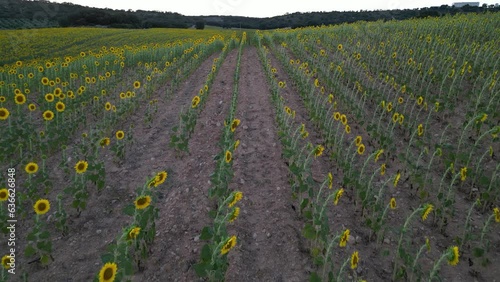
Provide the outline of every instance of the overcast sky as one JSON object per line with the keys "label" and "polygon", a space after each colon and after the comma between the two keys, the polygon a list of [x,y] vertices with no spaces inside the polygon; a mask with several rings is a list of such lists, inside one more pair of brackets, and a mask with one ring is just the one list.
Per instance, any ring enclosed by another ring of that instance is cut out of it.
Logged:
{"label": "overcast sky", "polygon": [[[453,2],[449,2],[432,0],[412,1],[408,0],[378,0],[350,1],[306,0],[296,1],[274,0],[171,0],[164,1],[158,0],[50,0],[53,2],[69,2],[86,6],[94,7],[126,10],[130,9],[135,10],[151,10],[175,12],[185,15],[230,15],[256,17],[270,17],[280,15],[287,13],[319,11],[347,11],[370,10],[405,9],[409,9],[444,5],[452,5]],[[480,6],[484,3],[488,4],[494,4],[498,1],[480,2]]]}

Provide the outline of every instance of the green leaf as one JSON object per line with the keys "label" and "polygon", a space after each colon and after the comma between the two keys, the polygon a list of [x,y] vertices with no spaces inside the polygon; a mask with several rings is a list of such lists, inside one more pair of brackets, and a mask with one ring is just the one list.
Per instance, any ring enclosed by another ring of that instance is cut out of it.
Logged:
{"label": "green leaf", "polygon": [[126,208],[123,209],[123,213],[130,216],[133,216],[135,212],[135,206],[131,204],[124,207]]}
{"label": "green leaf", "polygon": [[211,260],[212,255],[212,251],[209,244],[205,244],[202,249],[201,252],[201,261],[204,262],[208,262],[208,264]]}
{"label": "green leaf", "polygon": [[312,240],[316,238],[316,231],[314,227],[310,224],[306,224],[302,232],[304,237],[308,239]]}
{"label": "green leaf", "polygon": [[212,238],[213,234],[213,232],[211,228],[207,226],[208,227],[204,227],[202,230],[200,237],[201,240],[208,240]]}
{"label": "green leaf", "polygon": [[300,211],[302,212],[304,208],[306,208],[309,203],[309,199],[308,198],[304,198],[301,203],[300,206]]}
{"label": "green leaf", "polygon": [[206,277],[207,275],[207,270],[208,270],[210,265],[207,263],[199,263],[194,265],[194,269],[196,273],[199,277]]}
{"label": "green leaf", "polygon": [[36,251],[33,247],[32,245],[28,245],[25,249],[25,256],[29,257],[33,256],[36,252]]}
{"label": "green leaf", "polygon": [[316,272],[312,272],[310,276],[309,282],[310,281],[311,282],[321,282],[321,278],[319,276]]}
{"label": "green leaf", "polygon": [[39,234],[39,238],[42,239],[46,239],[50,237],[50,233],[47,231],[43,231],[43,232]]}
{"label": "green leaf", "polygon": [[484,249],[476,247],[475,249],[474,247],[473,253],[475,257],[482,257],[484,254]]}

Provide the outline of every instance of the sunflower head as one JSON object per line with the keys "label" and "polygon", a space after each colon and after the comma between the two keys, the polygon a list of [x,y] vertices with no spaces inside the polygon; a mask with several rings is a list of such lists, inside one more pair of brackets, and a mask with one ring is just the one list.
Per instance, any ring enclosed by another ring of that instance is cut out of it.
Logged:
{"label": "sunflower head", "polygon": [[32,103],[28,105],[28,109],[31,111],[35,111],[36,109],[36,105]]}
{"label": "sunflower head", "polygon": [[396,200],[395,198],[391,198],[390,201],[390,207],[391,209],[395,209],[397,205],[396,204]]}
{"label": "sunflower head", "polygon": [[333,176],[331,172],[329,172],[328,175],[328,185],[329,189],[332,189],[333,183]]}
{"label": "sunflower head", "polygon": [[74,168],[75,168],[75,169],[78,174],[82,174],[87,171],[88,166],[88,162],[82,160],[82,161],[77,162]]}
{"label": "sunflower head", "polygon": [[314,156],[317,157],[321,156],[323,154],[324,148],[322,145],[317,145],[314,150]]}
{"label": "sunflower head", "polygon": [[194,96],[192,100],[192,108],[196,108],[200,102],[200,97],[198,96]]}
{"label": "sunflower head", "polygon": [[53,119],[54,117],[54,113],[52,111],[48,110],[46,110],[43,114],[43,116],[44,120],[49,121]]}
{"label": "sunflower head", "polygon": [[461,167],[460,173],[460,177],[461,181],[465,181],[467,174],[467,167],[463,167],[462,169]]}
{"label": "sunflower head", "polygon": [[448,263],[453,266],[457,265],[459,261],[459,248],[456,246],[452,246],[448,251]]}
{"label": "sunflower head", "polygon": [[238,216],[240,212],[240,208],[239,207],[235,207],[232,212],[229,218],[229,222],[233,222]]}
{"label": "sunflower head", "polygon": [[34,162],[31,162],[26,165],[25,170],[28,174],[33,174],[37,172],[38,170],[38,164]]}
{"label": "sunflower head", "polygon": [[234,132],[237,127],[237,125],[238,127],[241,121],[238,119],[234,119],[231,124],[231,132]]}
{"label": "sunflower head", "polygon": [[221,255],[225,255],[226,254],[236,245],[237,241],[237,240],[236,236],[233,235],[232,237],[228,239],[224,245],[222,246],[221,251]]}
{"label": "sunflower head", "polygon": [[345,189],[341,188],[340,189],[336,191],[334,199],[334,205],[337,205],[344,192],[344,190]]}
{"label": "sunflower head", "polygon": [[360,144],[357,149],[357,152],[359,155],[363,155],[365,150],[365,146],[364,144]]}
{"label": "sunflower head", "polygon": [[139,227],[135,227],[130,229],[127,235],[127,239],[129,240],[133,240],[137,238],[140,233],[141,228]]}
{"label": "sunflower head", "polygon": [[162,172],[157,173],[154,179],[154,187],[156,187],[164,183],[168,176],[168,173],[166,171],[162,171]]}
{"label": "sunflower head", "polygon": [[423,221],[425,221],[428,217],[428,216],[433,209],[434,208],[432,204],[425,204],[425,205],[422,211],[422,215],[421,216]]}
{"label": "sunflower head", "polygon": [[105,148],[104,147],[109,145],[110,143],[110,138],[106,137],[104,138],[102,138],[99,143],[101,147]]}
{"label": "sunflower head", "polygon": [[343,233],[340,239],[339,246],[341,247],[345,247],[348,241],[350,233],[350,230],[348,229],[346,229]]}
{"label": "sunflower head", "polygon": [[118,140],[120,140],[124,138],[124,131],[120,130],[116,132],[115,135]]}
{"label": "sunflower head", "polygon": [[493,210],[493,214],[495,218],[495,221],[498,223],[500,223],[500,209],[497,207],[496,206]]}
{"label": "sunflower head", "polygon": [[2,266],[6,269],[10,269],[10,265],[9,264],[11,261],[11,257],[8,255],[4,255],[2,258]]}
{"label": "sunflower head", "polygon": [[111,103],[110,102],[106,102],[105,105],[105,109],[106,111],[110,111],[112,107]]}
{"label": "sunflower head", "polygon": [[356,251],[352,254],[351,259],[351,269],[356,269],[358,265],[359,261],[359,256],[358,251]]}
{"label": "sunflower head", "polygon": [[34,210],[38,215],[42,215],[46,213],[50,210],[50,204],[48,200],[44,199],[39,199],[34,205]]}
{"label": "sunflower head", "polygon": [[99,273],[99,282],[111,282],[115,280],[117,271],[118,268],[116,263],[112,262],[108,262],[102,267]]}
{"label": "sunflower head", "polygon": [[0,202],[2,201],[6,201],[8,199],[9,195],[8,189],[4,188],[3,188],[1,189],[0,190]]}
{"label": "sunflower head", "polygon": [[64,103],[59,101],[59,102],[56,103],[56,110],[59,112],[63,112],[65,109],[65,105]]}
{"label": "sunflower head", "polygon": [[225,153],[225,161],[226,163],[230,163],[232,159],[232,154],[228,149]]}
{"label": "sunflower head", "polygon": [[151,201],[151,197],[147,195],[145,196],[141,196],[137,198],[134,202],[136,209],[144,209],[148,207],[150,205]]}
{"label": "sunflower head", "polygon": [[9,117],[10,113],[7,109],[2,107],[1,109],[0,107],[0,120],[5,120]]}
{"label": "sunflower head", "polygon": [[227,206],[231,208],[233,206],[242,199],[243,195],[243,193],[239,191],[235,192],[229,197],[233,197],[231,198],[231,202]]}
{"label": "sunflower head", "polygon": [[19,105],[21,105],[25,103],[26,102],[26,98],[24,94],[20,93],[18,94],[16,94],[14,98],[15,99],[15,103]]}

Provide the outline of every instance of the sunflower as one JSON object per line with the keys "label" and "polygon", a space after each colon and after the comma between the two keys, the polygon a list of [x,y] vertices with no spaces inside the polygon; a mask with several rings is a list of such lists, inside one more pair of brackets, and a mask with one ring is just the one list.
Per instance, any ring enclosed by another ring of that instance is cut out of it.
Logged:
{"label": "sunflower", "polygon": [[240,212],[240,208],[239,207],[235,207],[232,212],[229,218],[229,222],[233,222],[238,216]]}
{"label": "sunflower", "polygon": [[333,94],[329,94],[328,98],[328,102],[331,104],[332,103],[334,98]]}
{"label": "sunflower", "polygon": [[33,174],[37,172],[39,167],[38,167],[37,163],[33,162],[28,163],[25,167],[25,171],[29,174]]}
{"label": "sunflower", "polygon": [[404,121],[404,117],[405,118],[403,114],[400,114],[399,117],[399,124],[402,125]]}
{"label": "sunflower", "polygon": [[154,186],[156,187],[164,183],[168,176],[168,173],[165,171],[164,171],[157,173],[157,174],[154,179]]}
{"label": "sunflower", "polygon": [[44,199],[38,199],[34,205],[34,210],[38,215],[42,215],[48,212],[50,208],[50,204],[48,200]]}
{"label": "sunflower", "polygon": [[8,199],[9,195],[8,189],[4,188],[2,189],[0,189],[0,202],[5,201]]}
{"label": "sunflower", "polygon": [[10,265],[9,264],[11,261],[11,256],[7,255],[4,255],[1,262],[4,268],[6,269],[10,269]]}
{"label": "sunflower", "polygon": [[393,184],[394,184],[394,187],[396,187],[400,179],[401,175],[401,174],[399,171],[395,177]]}
{"label": "sunflower", "polygon": [[467,167],[463,167],[462,169],[461,167],[460,173],[460,177],[461,181],[465,181],[467,174]]}
{"label": "sunflower", "polygon": [[122,91],[119,95],[120,99],[125,99],[126,98],[126,94],[123,92]]}
{"label": "sunflower", "polygon": [[345,131],[348,135],[351,131],[351,129],[349,125],[346,125],[345,127]]}
{"label": "sunflower", "polygon": [[120,140],[124,138],[124,131],[120,130],[116,132],[115,135],[118,140]]}
{"label": "sunflower", "polygon": [[243,195],[243,193],[239,191],[237,192],[236,192],[232,195],[232,199],[230,203],[229,202],[228,207],[232,208],[231,207],[233,206],[242,199]]}
{"label": "sunflower", "polygon": [[112,262],[110,263],[108,262],[102,267],[99,273],[99,282],[113,282],[115,279],[117,271],[118,268],[116,263]]}
{"label": "sunflower", "polygon": [[365,150],[365,146],[366,145],[362,144],[360,145],[359,145],[357,149],[357,153],[360,155],[363,155]]}
{"label": "sunflower", "polygon": [[356,146],[360,146],[362,143],[362,137],[358,135],[357,137],[356,135],[355,142]]}
{"label": "sunflower", "polygon": [[140,88],[141,84],[139,81],[135,81],[133,85],[135,89],[136,89]]}
{"label": "sunflower", "polygon": [[304,139],[308,137],[309,133],[307,131],[303,131],[305,132],[301,133],[302,138]]}
{"label": "sunflower", "polygon": [[198,96],[194,96],[192,100],[192,108],[196,108],[200,102],[200,97]]}
{"label": "sunflower", "polygon": [[393,115],[392,120],[395,124],[399,119],[399,115],[396,111]]}
{"label": "sunflower", "polygon": [[339,188],[341,189],[337,190],[334,198],[334,205],[337,205],[344,192],[344,189],[343,188]]}
{"label": "sunflower", "polygon": [[284,107],[286,113],[290,115],[291,115],[291,109],[287,106]]}
{"label": "sunflower", "polygon": [[53,102],[54,100],[54,94],[50,93],[49,93],[45,95],[45,100],[48,102]]}
{"label": "sunflower", "polygon": [[339,246],[341,247],[345,247],[348,241],[350,233],[350,230],[348,229],[346,229],[343,233],[340,239]]}
{"label": "sunflower", "polygon": [[339,50],[337,51],[342,51],[343,49],[343,45],[342,44],[338,44],[337,49]]}
{"label": "sunflower", "polygon": [[386,107],[387,112],[391,112],[393,107],[392,102],[389,102]]}
{"label": "sunflower", "polygon": [[494,218],[495,216],[495,221],[498,223],[500,223],[500,209],[497,207],[496,206],[493,210]]}
{"label": "sunflower", "polygon": [[448,258],[448,263],[453,266],[457,265],[459,261],[459,249],[457,246],[453,246],[449,249]]}
{"label": "sunflower", "polygon": [[333,176],[331,172],[329,172],[328,175],[328,185],[329,189],[331,189],[333,184]]}
{"label": "sunflower", "polygon": [[356,269],[358,265],[359,261],[359,256],[358,251],[356,251],[352,254],[351,259],[351,269]]}
{"label": "sunflower", "polygon": [[424,132],[424,129],[422,124],[419,124],[417,129],[418,136],[422,136]]}
{"label": "sunflower", "polygon": [[140,232],[141,228],[139,227],[133,227],[135,228],[131,228],[129,232],[128,231],[127,239],[130,240],[136,239]]}
{"label": "sunflower", "polygon": [[144,209],[148,207],[150,205],[151,201],[151,197],[146,195],[147,196],[141,196],[137,198],[134,202],[136,209]]}
{"label": "sunflower", "polygon": [[342,114],[340,117],[340,119],[343,125],[346,125],[348,121],[347,122],[347,118],[345,114]]}
{"label": "sunflower", "polygon": [[88,166],[88,162],[82,160],[82,161],[77,162],[75,166],[74,167],[77,173],[79,174],[83,174],[87,170]]}
{"label": "sunflower", "polygon": [[36,105],[32,103],[28,105],[28,109],[31,111],[37,110],[36,109]]}
{"label": "sunflower", "polygon": [[382,176],[385,175],[386,169],[386,164],[384,164],[386,163],[382,164],[380,170],[381,170],[381,174]]}
{"label": "sunflower", "polygon": [[231,124],[231,128],[230,126],[231,132],[234,132],[237,126],[239,126],[239,125],[241,121],[238,119],[234,119]]}
{"label": "sunflower", "polygon": [[376,155],[375,158],[375,162],[377,162],[379,158],[382,154],[384,151],[385,150],[382,149],[378,150]]}
{"label": "sunflower", "polygon": [[240,143],[240,140],[236,140],[233,147],[234,147],[234,149],[235,151],[238,147]]}
{"label": "sunflower", "polygon": [[110,111],[112,107],[111,103],[110,102],[106,102],[105,105],[105,109],[106,111]]}
{"label": "sunflower", "polygon": [[0,107],[0,120],[5,120],[9,117],[10,113],[7,109],[2,107],[1,109]]}
{"label": "sunflower", "polygon": [[335,112],[333,115],[333,116],[335,120],[339,120],[341,116],[341,115],[339,112]]}
{"label": "sunflower", "polygon": [[224,245],[222,246],[221,251],[221,255],[225,255],[226,254],[236,245],[237,241],[237,237],[233,235],[232,237],[228,239]]}
{"label": "sunflower", "polygon": [[227,163],[231,162],[232,158],[232,154],[228,149],[225,153],[225,162]]}
{"label": "sunflower", "polygon": [[56,105],[56,110],[59,112],[63,112],[65,109],[65,104],[62,102],[57,102]]}
{"label": "sunflower", "polygon": [[433,209],[433,205],[431,204],[426,204],[424,207],[421,217],[423,221],[425,221],[430,213]]}
{"label": "sunflower", "polygon": [[419,96],[417,100],[417,104],[420,105],[422,105],[423,101],[424,100],[422,96]]}
{"label": "sunflower", "polygon": [[109,145],[110,143],[110,138],[106,137],[104,138],[102,138],[99,142],[100,146],[104,148],[104,147]]}
{"label": "sunflower", "polygon": [[[41,83],[44,85],[48,85],[50,80],[46,77],[44,77],[41,79]],[[41,68],[43,72],[43,67],[42,67],[39,68],[40,71],[40,68]]]}
{"label": "sunflower", "polygon": [[5,96],[0,96],[0,103],[4,103],[6,100]]}
{"label": "sunflower", "polygon": [[314,150],[314,156],[317,157],[321,156],[323,154],[324,148],[322,145],[317,145]]}
{"label": "sunflower", "polygon": [[279,80],[278,85],[280,88],[285,88],[286,84],[284,83],[286,82],[280,81]]}
{"label": "sunflower", "polygon": [[19,105],[21,105],[25,103],[26,102],[26,98],[24,94],[20,93],[21,94],[16,94],[14,98],[15,99],[15,103]]}
{"label": "sunflower", "polygon": [[397,207],[396,203],[396,199],[395,198],[391,198],[390,201],[390,207],[391,209],[395,209]]}

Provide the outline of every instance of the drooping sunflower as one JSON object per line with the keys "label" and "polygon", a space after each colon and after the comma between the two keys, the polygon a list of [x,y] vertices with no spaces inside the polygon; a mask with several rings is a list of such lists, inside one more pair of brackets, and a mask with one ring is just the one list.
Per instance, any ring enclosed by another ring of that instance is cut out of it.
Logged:
{"label": "drooping sunflower", "polygon": [[287,106],[284,107],[286,113],[289,115],[291,115],[291,109]]}
{"label": "drooping sunflower", "polygon": [[448,258],[448,263],[453,266],[457,265],[459,261],[459,250],[458,246],[453,246],[449,249]]}
{"label": "drooping sunflower", "polygon": [[236,245],[237,241],[237,240],[236,236],[233,235],[232,237],[228,239],[224,245],[222,246],[221,251],[221,255],[225,255],[226,254]]}
{"label": "drooping sunflower", "polygon": [[321,156],[323,154],[324,148],[322,145],[317,145],[314,150],[314,156],[317,157]]}
{"label": "drooping sunflower", "polygon": [[0,189],[0,202],[6,201],[8,199],[9,195],[8,189],[4,188]]}
{"label": "drooping sunflower", "polygon": [[238,147],[240,143],[240,140],[236,140],[233,146],[234,148],[235,151]]}
{"label": "drooping sunflower", "polygon": [[348,241],[350,233],[350,230],[348,229],[346,229],[343,233],[340,239],[339,244],[340,247],[345,247]]}
{"label": "drooping sunflower", "polygon": [[156,187],[164,183],[168,176],[168,173],[166,171],[162,171],[158,173],[157,173],[154,180],[154,186]]}
{"label": "drooping sunflower", "polygon": [[495,216],[495,221],[498,223],[500,223],[500,209],[497,207],[496,206],[493,210],[494,218]]}
{"label": "drooping sunflower", "polygon": [[395,209],[397,207],[396,203],[396,199],[395,198],[391,198],[390,201],[390,207],[391,209]]}
{"label": "drooping sunflower", "polygon": [[26,102],[26,98],[24,94],[20,93],[21,94],[16,94],[14,98],[15,99],[15,103],[19,105],[21,105],[25,103]]}
{"label": "drooping sunflower", "polygon": [[231,124],[230,130],[232,131],[230,132],[234,132],[237,127],[237,125],[238,127],[241,121],[238,119],[234,119]]}
{"label": "drooping sunflower", "polygon": [[65,105],[64,103],[59,101],[59,102],[56,103],[56,110],[59,112],[63,112],[65,109]]}
{"label": "drooping sunflower", "polygon": [[229,202],[228,207],[232,208],[231,207],[233,206],[242,199],[243,195],[243,193],[239,191],[235,192],[232,196],[232,199],[230,203]]}
{"label": "drooping sunflower", "polygon": [[34,211],[39,215],[42,215],[48,212],[50,208],[50,204],[48,200],[44,199],[41,199],[37,200],[33,207],[34,207]]}
{"label": "drooping sunflower", "polygon": [[117,264],[113,262],[108,262],[102,267],[99,273],[99,282],[113,282],[115,279],[118,268]]}
{"label": "drooping sunflower", "polygon": [[127,239],[130,240],[136,239],[140,233],[141,228],[139,227],[134,227],[132,228],[131,228],[127,235]]}
{"label": "drooping sunflower", "polygon": [[430,213],[433,209],[433,205],[431,204],[426,204],[423,209],[421,217],[423,221],[425,221]]}
{"label": "drooping sunflower", "polygon": [[356,269],[358,265],[359,261],[359,256],[358,251],[356,251],[352,254],[351,259],[351,269]]}
{"label": "drooping sunflower", "polygon": [[232,154],[228,149],[225,153],[225,162],[227,163],[231,162],[232,158]]}
{"label": "drooping sunflower", "polygon": [[8,109],[2,107],[1,109],[0,107],[0,120],[4,120],[8,119],[8,118],[10,114],[10,111],[9,113]]}
{"label": "drooping sunflower", "polygon": [[379,150],[378,150],[376,155],[375,158],[375,162],[377,162],[380,157],[384,151],[385,150],[381,149]]}
{"label": "drooping sunflower", "polygon": [[239,207],[235,207],[232,212],[229,218],[229,222],[232,222],[237,219],[238,216],[240,212],[240,208]]}
{"label": "drooping sunflower", "polygon": [[419,124],[417,130],[418,136],[422,136],[424,132],[424,129],[422,124]]}
{"label": "drooping sunflower", "polygon": [[120,130],[116,132],[115,135],[118,140],[122,140],[124,137],[124,131]]}
{"label": "drooping sunflower", "polygon": [[101,147],[105,148],[104,147],[109,145],[110,143],[110,138],[106,137],[104,138],[102,138],[99,143]]}
{"label": "drooping sunflower", "polygon": [[465,181],[467,174],[467,167],[463,167],[462,169],[461,167],[460,173],[460,177],[461,181]]}
{"label": "drooping sunflower", "polygon": [[11,256],[7,255],[4,255],[2,258],[2,262],[1,260],[2,266],[6,269],[10,269],[10,265],[9,264],[11,260]]}
{"label": "drooping sunflower", "polygon": [[333,183],[333,176],[331,172],[329,172],[328,175],[328,185],[329,189],[332,189]]}
{"label": "drooping sunflower", "polygon": [[385,176],[386,168],[386,164],[384,164],[386,163],[382,164],[380,169],[382,177],[384,174]]}
{"label": "drooping sunflower", "polygon": [[151,201],[151,197],[147,195],[145,196],[141,196],[137,198],[134,202],[135,208],[141,210],[139,209],[144,209],[148,207],[150,205]]}
{"label": "drooping sunflower", "polygon": [[74,167],[76,171],[76,173],[81,174],[85,173],[88,167],[88,163],[87,161],[81,160],[76,163]]}
{"label": "drooping sunflower", "polygon": [[192,100],[192,108],[196,108],[200,102],[200,97],[198,96],[194,96]]}
{"label": "drooping sunflower", "polygon": [[357,153],[360,155],[363,155],[365,150],[365,146],[366,145],[362,144],[360,145],[359,145],[357,149]]}
{"label": "drooping sunflower", "polygon": [[394,184],[394,187],[396,187],[400,179],[401,175],[401,174],[402,173],[398,172],[395,177],[393,184]]}
{"label": "drooping sunflower", "polygon": [[341,189],[337,190],[334,198],[334,205],[337,205],[344,192],[344,189],[343,188],[339,188]]}
{"label": "drooping sunflower", "polygon": [[38,168],[38,164],[34,162],[32,162],[28,163],[25,167],[25,171],[29,174],[33,174],[37,172],[39,167]]}

